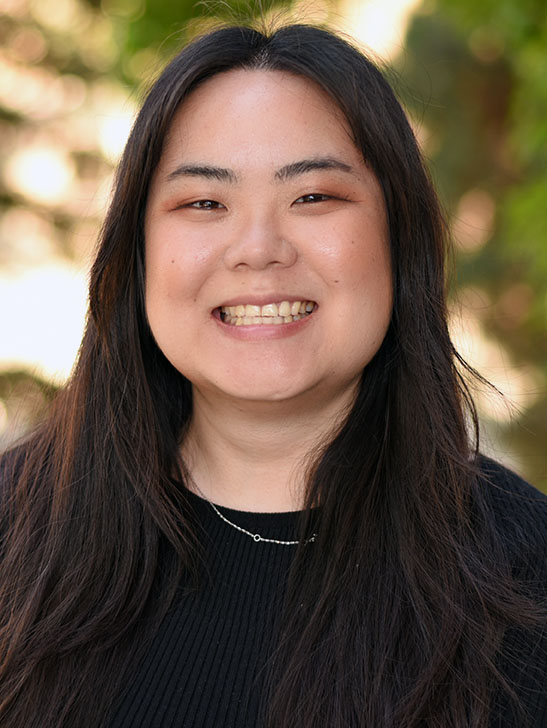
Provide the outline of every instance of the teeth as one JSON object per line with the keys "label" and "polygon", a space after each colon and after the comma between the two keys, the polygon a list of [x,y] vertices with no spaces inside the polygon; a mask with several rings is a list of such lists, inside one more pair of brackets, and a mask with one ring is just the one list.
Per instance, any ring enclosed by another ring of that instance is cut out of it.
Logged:
{"label": "teeth", "polygon": [[274,303],[273,303],[262,306],[261,315],[268,317],[268,316],[277,317],[278,315],[278,306]]}
{"label": "teeth", "polygon": [[314,310],[316,304],[312,301],[298,301],[290,302],[286,300],[277,303],[271,303],[261,306],[250,304],[241,304],[234,306],[221,306],[221,318],[226,324],[239,326],[270,324],[277,325],[291,323],[307,316]]}
{"label": "teeth", "polygon": [[291,304],[287,301],[283,301],[279,304],[278,309],[278,315],[282,317],[286,317],[291,315]]}

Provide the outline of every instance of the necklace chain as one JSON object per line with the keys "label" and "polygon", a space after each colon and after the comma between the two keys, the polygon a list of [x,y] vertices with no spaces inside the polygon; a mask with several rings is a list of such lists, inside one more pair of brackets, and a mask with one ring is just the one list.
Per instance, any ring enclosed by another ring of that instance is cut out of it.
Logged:
{"label": "necklace chain", "polygon": [[[253,533],[237,525],[224,516],[219,510],[202,492],[195,482],[193,480],[193,484],[198,492],[202,497],[211,507],[218,516],[222,520],[233,528],[250,537],[256,542],[261,542],[282,545],[295,545],[299,544],[299,540],[289,540],[291,541],[274,539],[264,537],[257,533]],[[314,542],[317,534],[314,533],[310,538],[306,539],[305,543]]]}

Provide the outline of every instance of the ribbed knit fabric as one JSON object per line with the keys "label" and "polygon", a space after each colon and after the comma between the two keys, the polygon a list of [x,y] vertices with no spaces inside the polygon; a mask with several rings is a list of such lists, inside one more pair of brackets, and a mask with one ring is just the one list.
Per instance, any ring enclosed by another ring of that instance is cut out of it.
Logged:
{"label": "ribbed knit fabric", "polygon": [[[208,560],[209,576],[198,591],[181,591],[142,663],[130,680],[126,693],[114,710],[106,728],[259,728],[262,688],[266,664],[275,646],[275,636],[294,546],[258,543],[221,520],[206,501],[189,493],[190,502],[203,532]],[[547,499],[519,478],[491,461],[484,460],[484,467],[496,485],[491,491],[493,507],[517,569],[523,578],[534,585],[536,592],[547,595]],[[547,638],[516,633],[507,637],[508,651],[520,665],[502,665],[508,679],[515,686],[530,717],[530,728],[547,728]],[[266,537],[284,540],[295,539],[297,531],[298,513],[249,513],[222,508],[222,513],[239,526]],[[503,701],[491,723],[492,728],[523,728],[524,724]]]}
{"label": "ribbed knit fabric", "polygon": [[[182,588],[177,599],[111,723],[112,728],[257,728],[261,689],[267,659],[273,648],[273,639],[280,614],[289,567],[296,547],[257,542],[223,522],[207,502],[190,493],[189,498],[199,524],[203,527],[209,573],[199,591],[185,592]],[[240,526],[266,537],[281,540],[294,540],[297,536],[299,513],[249,513],[222,508],[222,514]]]}

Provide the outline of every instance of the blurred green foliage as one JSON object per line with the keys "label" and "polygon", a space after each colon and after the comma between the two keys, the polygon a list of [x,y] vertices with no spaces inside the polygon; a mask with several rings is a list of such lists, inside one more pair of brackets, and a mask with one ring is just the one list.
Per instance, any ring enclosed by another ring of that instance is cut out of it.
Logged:
{"label": "blurred green foliage", "polygon": [[507,449],[517,454],[530,480],[547,491],[547,219],[545,211],[547,204],[547,4],[542,0],[439,0],[435,3],[425,3],[412,20],[407,37],[407,51],[396,60],[403,82],[405,101],[417,123],[425,128],[425,150],[449,217],[456,223],[461,203],[472,190],[475,199],[492,200],[494,207],[493,223],[485,241],[475,246],[461,246],[458,258],[458,293],[464,289],[478,291],[473,300],[482,302],[477,311],[484,329],[502,343],[515,367],[530,374],[526,382],[533,403],[502,428],[501,437]]}

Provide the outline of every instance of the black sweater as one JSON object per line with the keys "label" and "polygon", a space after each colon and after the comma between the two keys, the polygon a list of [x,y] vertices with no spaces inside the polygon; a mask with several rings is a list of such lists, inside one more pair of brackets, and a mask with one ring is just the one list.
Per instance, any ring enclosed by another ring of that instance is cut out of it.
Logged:
{"label": "black sweater", "polygon": [[[258,728],[261,702],[261,690],[267,659],[272,653],[288,572],[295,547],[257,542],[222,521],[206,501],[189,493],[190,503],[203,530],[208,558],[209,576],[200,590],[181,590],[141,664],[129,678],[126,693],[120,700],[107,723],[108,728]],[[523,578],[536,584],[539,594],[547,594],[547,498],[509,471],[485,459],[484,467],[497,487],[486,484],[500,528],[505,535],[515,568]],[[547,637],[529,636],[519,633],[509,633],[506,639],[507,652],[515,658],[513,664],[501,666],[531,716],[530,728],[547,728]],[[298,513],[250,513],[221,508],[222,512],[229,520],[254,533],[280,540],[294,540],[297,529]],[[522,723],[504,701],[492,719],[491,728],[522,728]]]}

